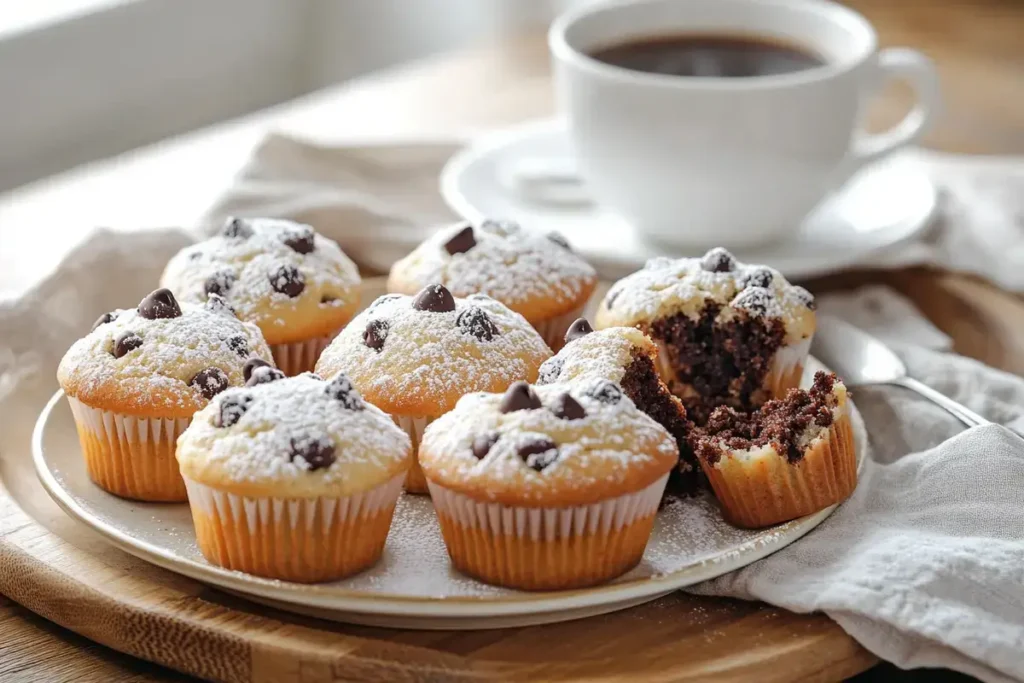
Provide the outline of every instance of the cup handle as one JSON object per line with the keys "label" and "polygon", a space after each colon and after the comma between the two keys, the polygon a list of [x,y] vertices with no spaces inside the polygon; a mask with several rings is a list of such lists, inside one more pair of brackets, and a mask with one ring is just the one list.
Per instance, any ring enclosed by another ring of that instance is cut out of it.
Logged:
{"label": "cup handle", "polygon": [[848,178],[861,168],[919,139],[926,131],[940,103],[940,91],[938,74],[931,60],[920,52],[907,48],[887,48],[877,54],[873,84],[867,94],[874,94],[887,80],[896,78],[906,80],[913,88],[917,100],[914,106],[902,120],[884,132],[873,134],[860,134],[856,136],[848,153],[843,180]]}

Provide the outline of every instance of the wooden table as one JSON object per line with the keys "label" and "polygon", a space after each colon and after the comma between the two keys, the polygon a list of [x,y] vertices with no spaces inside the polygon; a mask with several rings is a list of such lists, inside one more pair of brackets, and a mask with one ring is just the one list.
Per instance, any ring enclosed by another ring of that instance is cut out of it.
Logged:
{"label": "wooden table", "polygon": [[[313,95],[299,101],[52,179],[9,195],[0,202],[0,295],[16,293],[60,259],[61,249],[37,250],[39,244],[69,244],[90,225],[105,224],[120,228],[191,223],[214,198],[269,126],[322,141],[340,141],[362,136],[431,135],[487,129],[551,113],[547,58],[542,40],[532,35],[433,59]],[[940,66],[949,107],[927,142],[937,149],[972,153],[1024,153],[1024,80],[1019,76],[1024,65],[1024,4],[1011,0],[964,3],[892,3],[887,0],[859,0],[853,3],[877,24],[883,44],[913,46],[928,52]],[[817,288],[844,287],[869,281],[889,283],[908,295],[955,340],[957,350],[1013,372],[1024,373],[1024,307],[1016,298],[973,278],[914,269],[897,273],[849,273],[812,283]],[[0,595],[0,680],[170,681],[185,678],[99,646],[51,624]],[[756,640],[766,631],[788,634],[788,646],[777,653],[788,670],[771,672],[779,679],[828,680],[851,675],[876,662],[823,615],[800,616],[750,603],[695,599],[678,595],[666,603],[666,630],[681,627],[670,610],[674,600],[697,606],[700,628],[727,626]],[[497,646],[491,639],[511,636],[447,638],[427,634],[403,640],[465,655]],[[892,118],[906,102],[906,93],[896,90],[873,113],[877,122]],[[665,661],[665,681],[684,676]],[[46,600],[27,591],[25,600],[45,605]]]}

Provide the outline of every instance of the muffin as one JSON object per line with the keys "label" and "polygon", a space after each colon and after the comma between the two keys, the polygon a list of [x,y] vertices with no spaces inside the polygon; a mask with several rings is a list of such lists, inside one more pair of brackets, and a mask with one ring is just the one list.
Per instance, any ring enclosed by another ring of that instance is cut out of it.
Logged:
{"label": "muffin", "polygon": [[815,328],[814,298],[804,288],[789,284],[779,272],[765,266],[742,264],[725,250],[717,247],[699,258],[668,259],[659,257],[648,262],[645,268],[615,283],[601,303],[595,321],[598,329],[619,326],[637,327],[659,344],[659,371],[671,391],[682,399],[691,419],[702,425],[715,407],[723,404],[744,412],[755,409],[771,398],[784,397],[790,388],[798,387]]}
{"label": "muffin", "polygon": [[[552,354],[543,341],[525,319],[495,300],[481,295],[458,300],[442,285],[427,286],[415,297],[393,294],[380,297],[348,325],[322,354],[316,373],[328,378],[345,372],[366,400],[388,413],[410,436],[415,454],[426,424],[452,409],[465,393],[480,391],[501,392],[517,380],[535,381],[540,364]],[[406,490],[417,493],[427,493],[420,469],[415,463],[406,482]]]}
{"label": "muffin", "polygon": [[437,232],[392,267],[388,281],[388,291],[413,295],[429,284],[441,283],[459,298],[481,293],[493,297],[528,320],[554,351],[560,347],[567,328],[582,312],[597,284],[597,274],[589,264],[573,252],[565,238],[556,233],[538,234],[523,230],[514,222],[487,220],[476,226],[464,223]]}
{"label": "muffin", "polygon": [[144,298],[137,308],[106,313],[96,323],[90,333],[73,344],[60,362],[57,375],[73,412],[89,476],[98,486],[115,495],[145,501],[185,501],[187,495],[174,458],[175,442],[192,417],[223,389],[244,384],[246,362],[266,363],[272,356],[257,327],[237,319],[220,296],[212,296],[204,305],[178,303],[170,291],[160,288]]}
{"label": "muffin", "polygon": [[553,590],[585,587],[606,582],[634,567],[642,558],[668,477],[679,457],[675,441],[663,427],[635,407],[615,383],[601,379],[590,382],[532,387],[522,381],[513,385],[503,394],[475,393],[462,398],[456,408],[427,427],[420,449],[420,461],[430,489],[445,543],[455,568],[487,583],[525,590]]}
{"label": "muffin", "polygon": [[358,310],[360,279],[356,267],[334,242],[318,234],[309,226],[284,220],[230,218],[218,236],[185,248],[169,261],[161,279],[161,286],[169,288],[183,301],[201,303],[213,294],[221,295],[243,320],[258,325],[270,347],[277,365],[289,376],[312,370],[321,351]]}
{"label": "muffin", "polygon": [[580,318],[571,325],[565,337],[565,346],[553,357],[544,362],[540,367],[537,384],[541,385],[602,379],[616,383],[636,406],[666,428],[676,440],[680,453],[680,462],[669,481],[668,490],[674,493],[691,494],[699,489],[698,467],[689,442],[692,425],[680,400],[670,392],[657,373],[658,348],[651,339],[635,328],[616,327],[595,331],[585,318]]}
{"label": "muffin", "polygon": [[694,436],[695,448],[706,475],[728,521],[738,526],[752,528],[762,527],[801,517],[841,502],[850,496],[857,483],[856,460],[846,388],[833,374],[818,372],[809,391],[794,389],[784,398],[769,401],[754,413],[740,413],[729,407],[719,407],[711,415],[706,427]]}
{"label": "muffin", "polygon": [[412,459],[409,437],[380,410],[364,402],[345,375],[338,375],[329,383],[310,372],[290,378],[267,368],[254,372],[249,386],[225,391],[200,412],[178,441],[177,459],[186,484],[199,548],[212,564],[269,578],[306,583],[333,580],[356,573],[376,563],[382,553],[403,481]]}

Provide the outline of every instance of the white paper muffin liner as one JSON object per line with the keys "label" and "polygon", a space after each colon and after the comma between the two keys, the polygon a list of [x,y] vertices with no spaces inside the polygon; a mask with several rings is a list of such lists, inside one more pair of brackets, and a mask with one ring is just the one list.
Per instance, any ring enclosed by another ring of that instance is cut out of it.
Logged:
{"label": "white paper muffin liner", "polygon": [[584,315],[585,303],[567,313],[540,321],[530,321],[532,325],[552,351],[558,351],[564,344],[564,337],[568,329],[574,321]]}
{"label": "white paper muffin liner", "polygon": [[592,504],[560,508],[543,508],[507,505],[500,503],[478,501],[427,480],[435,510],[465,528],[482,530],[489,535],[551,542],[556,541],[569,541],[575,537],[607,534],[621,529],[640,519],[653,515],[657,512],[669,475],[665,474],[652,484],[639,491]]}
{"label": "white paper muffin liner", "polygon": [[73,397],[67,396],[76,423],[94,439],[99,452],[82,443],[90,476],[99,486],[116,495],[143,500],[185,500],[184,491],[174,454],[178,437],[190,424],[192,418],[143,418],[94,408]]}
{"label": "white paper muffin liner", "polygon": [[405,481],[405,489],[412,493],[428,493],[426,481],[418,461],[418,451],[425,428],[437,418],[426,416],[413,416],[392,414],[391,416],[395,423],[409,435],[412,444],[413,464]]}
{"label": "white paper muffin liner", "polygon": [[321,354],[334,338],[340,330],[332,334],[300,342],[281,344],[271,344],[270,348],[276,365],[288,376],[295,376],[307,371],[312,372]]}

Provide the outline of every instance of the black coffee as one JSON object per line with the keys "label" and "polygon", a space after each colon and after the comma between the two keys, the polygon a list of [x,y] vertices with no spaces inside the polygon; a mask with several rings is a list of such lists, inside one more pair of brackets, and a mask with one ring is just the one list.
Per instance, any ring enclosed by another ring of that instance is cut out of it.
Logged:
{"label": "black coffee", "polygon": [[823,65],[825,61],[818,56],[795,46],[761,37],[706,34],[686,34],[645,37],[594,51],[591,56],[595,59],[608,64],[642,72],[691,77],[714,77],[743,78],[791,73]]}

